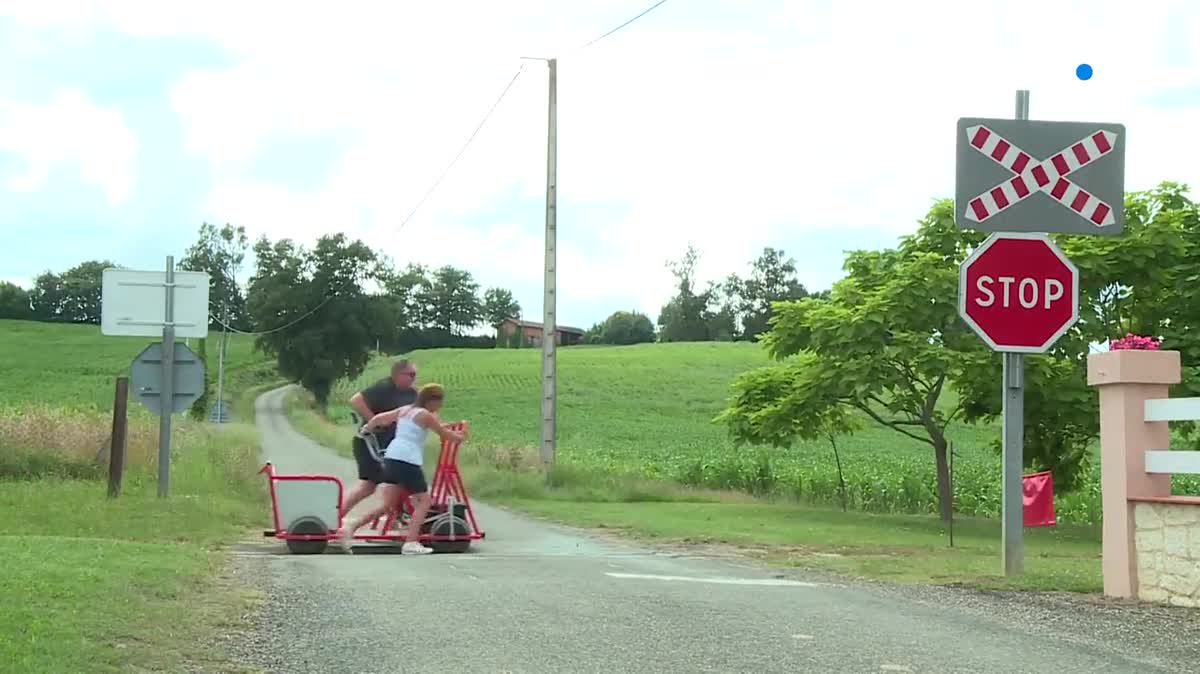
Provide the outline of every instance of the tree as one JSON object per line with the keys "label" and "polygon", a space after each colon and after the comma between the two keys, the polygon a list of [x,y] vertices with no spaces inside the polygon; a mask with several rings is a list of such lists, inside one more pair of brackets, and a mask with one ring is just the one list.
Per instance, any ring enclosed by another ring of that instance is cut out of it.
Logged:
{"label": "tree", "polygon": [[794,259],[784,257],[784,251],[768,247],[753,261],[751,275],[740,283],[739,291],[742,331],[746,338],[756,340],[760,334],[768,330],[774,302],[803,299],[808,294],[803,284],[799,282]]}
{"label": "tree", "polygon": [[521,307],[510,290],[494,287],[487,290],[484,295],[483,302],[483,312],[490,326],[497,330],[502,322],[509,318],[519,318],[521,313]]}
{"label": "tree", "polygon": [[940,514],[949,521],[952,506],[948,467],[947,426],[964,415],[963,401],[948,411],[938,405],[943,392],[962,378],[971,358],[987,353],[981,342],[959,318],[956,306],[958,263],[982,237],[954,227],[952,202],[945,200],[935,204],[915,235],[904,237],[896,250],[849,252],[844,267],[848,275],[833,286],[830,298],[777,302],[772,305],[771,329],[763,339],[768,352],[782,364],[747,372],[734,383],[735,396],[720,418],[738,441],[785,446],[838,424],[820,421],[853,412],[908,437],[929,444],[935,457]]}
{"label": "tree", "polygon": [[[835,284],[827,298],[777,304],[766,344],[784,364],[748,374],[735,383],[735,398],[722,418],[736,437],[747,441],[787,444],[813,416],[832,403],[850,408],[894,430],[930,443],[934,447],[943,517],[948,511],[944,461],[946,425],[956,419],[977,422],[995,419],[1001,411],[1001,360],[955,317],[957,268],[984,235],[955,227],[950,200],[937,202],[915,236],[905,237],[897,249],[877,253],[851,252],[846,263],[848,278]],[[1131,332],[1162,337],[1166,347],[1180,350],[1186,363],[1200,361],[1200,311],[1188,292],[1200,275],[1200,208],[1186,197],[1186,187],[1164,182],[1157,189],[1126,195],[1126,231],[1122,237],[1055,236],[1056,241],[1080,269],[1081,319],[1047,354],[1025,357],[1025,465],[1054,472],[1056,486],[1065,491],[1077,487],[1090,459],[1089,446],[1098,434],[1097,395],[1086,383],[1086,356],[1092,345]],[[1200,395],[1200,368],[1186,367],[1180,395]],[[792,377],[797,386],[782,392],[766,388],[767,375]],[[944,413],[936,404],[946,385],[955,388],[959,403]],[[1196,443],[1196,424],[1177,424]],[[1000,451],[999,432],[993,446]]]}
{"label": "tree", "polygon": [[271,244],[264,236],[255,243],[256,270],[249,283],[247,307],[256,329],[265,332],[256,338],[256,346],[265,352],[276,356],[279,371],[311,392],[319,406],[326,408],[333,384],[339,379],[357,377],[365,367],[373,341],[370,312],[371,302],[362,287],[363,282],[377,273],[375,254],[361,241],[349,241],[341,233],[320,238],[310,251],[286,239]]}
{"label": "tree", "polygon": [[600,327],[598,338],[599,343],[618,345],[629,345],[655,341],[654,326],[649,317],[639,312],[633,311],[617,311],[608,317]]}
{"label": "tree", "polygon": [[77,323],[99,324],[101,320],[102,285],[103,271],[107,268],[117,267],[113,262],[92,260],[83,262],[68,270],[59,277],[61,291],[60,316],[61,320]]}
{"label": "tree", "polygon": [[210,277],[209,310],[210,315],[225,324],[238,329],[247,329],[245,313],[245,297],[236,278],[242,267],[249,244],[244,228],[226,224],[219,229],[210,223],[202,223],[195,243],[186,250],[179,266],[183,269],[208,273]]}
{"label": "tree", "polygon": [[410,263],[402,270],[398,271],[387,265],[382,265],[379,280],[387,296],[393,300],[396,313],[396,328],[423,329],[429,327],[433,320],[431,315],[432,309],[430,292],[432,288],[432,283],[429,277],[429,270],[424,266]]}
{"label": "tree", "polygon": [[36,277],[34,287],[30,293],[31,308],[35,320],[47,322],[63,320],[63,308],[66,292],[61,277],[48,270]]}
{"label": "tree", "polygon": [[443,330],[452,335],[479,325],[485,319],[483,304],[478,296],[479,284],[475,282],[470,272],[449,266],[445,266],[434,271],[432,281],[428,287],[422,289],[423,304],[431,314],[430,326]]}
{"label": "tree", "polygon": [[8,319],[27,320],[33,317],[30,292],[10,282],[0,281],[0,319]]}
{"label": "tree", "polygon": [[705,341],[712,338],[712,325],[714,315],[710,308],[713,304],[714,286],[710,285],[704,292],[697,294],[695,290],[696,276],[696,265],[699,259],[699,253],[690,243],[684,255],[680,260],[667,263],[667,267],[671,270],[677,281],[677,290],[675,295],[662,309],[658,318],[660,340],[664,342],[687,341]]}
{"label": "tree", "polygon": [[[1125,201],[1125,233],[1119,237],[1056,235],[1056,242],[1080,270],[1080,320],[1047,354],[1026,357],[1025,394],[1025,463],[1054,472],[1056,488],[1070,489],[1078,485],[1091,457],[1089,445],[1098,435],[1097,394],[1086,382],[1086,356],[1095,342],[1105,343],[1129,332],[1163,338],[1164,348],[1179,350],[1186,367],[1177,396],[1200,396],[1200,312],[1190,291],[1200,276],[1200,208],[1186,196],[1187,187],[1167,181],[1153,190],[1128,194]],[[996,418],[1002,410],[1001,391],[997,383],[1002,368],[999,355],[984,353],[975,355],[957,385],[971,402],[966,406],[967,420],[988,420]],[[1196,442],[1195,423],[1172,425]]]}

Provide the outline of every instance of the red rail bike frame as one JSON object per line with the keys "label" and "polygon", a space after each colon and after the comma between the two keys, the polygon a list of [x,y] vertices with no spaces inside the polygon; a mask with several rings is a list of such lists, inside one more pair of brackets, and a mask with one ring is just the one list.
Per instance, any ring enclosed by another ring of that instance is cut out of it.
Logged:
{"label": "red rail bike frame", "polygon": [[[259,471],[268,475],[274,530],[264,534],[283,540],[335,540],[337,531],[345,524],[342,512],[345,490],[344,482],[336,476],[315,474],[280,475],[275,472],[273,464],[267,462]],[[280,517],[276,485],[277,481],[325,481],[334,483],[337,488],[337,527],[325,534],[293,534],[286,531]],[[458,535],[435,535],[423,533],[418,537],[421,542],[477,540],[485,538],[486,534],[479,527],[457,464],[461,442],[443,440],[430,492],[431,507],[446,507],[453,516],[451,505],[463,505],[471,533]],[[371,528],[384,532],[380,534],[356,534],[353,540],[372,541],[404,541],[408,532],[392,533],[390,528],[400,513],[394,512],[383,518],[376,518],[371,524]],[[456,432],[465,432],[468,427],[466,420],[447,425],[449,429]],[[406,493],[402,496],[405,513],[412,513],[411,495]],[[378,526],[383,519],[383,528]]]}

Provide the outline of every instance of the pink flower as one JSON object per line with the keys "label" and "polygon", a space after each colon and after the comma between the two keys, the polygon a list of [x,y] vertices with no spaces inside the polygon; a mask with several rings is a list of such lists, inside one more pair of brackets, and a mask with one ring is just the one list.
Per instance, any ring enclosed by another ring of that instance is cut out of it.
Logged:
{"label": "pink flower", "polygon": [[1110,341],[1110,350],[1158,350],[1160,347],[1160,342],[1152,337],[1135,335],[1130,333],[1120,339]]}

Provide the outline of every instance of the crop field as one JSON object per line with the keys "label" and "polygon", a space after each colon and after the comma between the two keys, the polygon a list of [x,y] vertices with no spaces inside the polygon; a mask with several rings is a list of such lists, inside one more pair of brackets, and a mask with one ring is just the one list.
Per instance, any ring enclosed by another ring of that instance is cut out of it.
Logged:
{"label": "crop field", "polygon": [[[138,337],[112,337],[101,335],[99,326],[0,320],[0,369],[3,385],[0,395],[0,407],[17,407],[32,403],[62,408],[89,410],[111,410],[115,377],[127,373],[132,359],[154,339]],[[231,334],[226,357],[227,377],[235,378],[260,375],[273,376],[273,364],[253,353],[253,338]],[[209,340],[209,362],[215,376],[218,336],[215,332]],[[130,415],[144,412],[142,406],[130,403]],[[190,340],[192,349],[199,351],[198,340]]]}
{"label": "crop field", "polygon": [[[559,350],[559,463],[579,472],[666,480],[696,487],[733,490],[818,504],[838,503],[837,468],[829,441],[804,442],[787,449],[737,447],[713,419],[723,408],[733,379],[741,372],[770,363],[759,347],[751,344],[693,343],[640,345],[631,347],[573,347]],[[539,433],[540,351],[539,350],[435,350],[413,353],[421,382],[440,382],[448,388],[447,418],[468,418],[472,429],[471,445],[478,459],[529,463],[536,455]],[[852,508],[870,512],[929,513],[936,510],[935,469],[931,447],[868,421],[857,434],[836,438]],[[964,515],[997,517],[1000,509],[1000,461],[992,446],[999,436],[999,425],[958,425],[948,431],[955,450],[954,479],[956,511]],[[1063,522],[1096,523],[1100,515],[1098,467],[1094,467],[1083,490],[1057,498],[1058,517]],[[339,424],[349,423],[348,397],[360,386],[386,375],[389,360],[378,360],[355,383],[343,382],[334,391],[329,417]]]}

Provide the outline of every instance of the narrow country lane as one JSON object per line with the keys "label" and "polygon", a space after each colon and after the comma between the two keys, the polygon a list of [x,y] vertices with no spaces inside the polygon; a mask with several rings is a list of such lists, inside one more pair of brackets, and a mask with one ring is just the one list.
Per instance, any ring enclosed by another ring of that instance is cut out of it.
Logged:
{"label": "narrow country lane", "polygon": [[[248,547],[240,558],[269,599],[258,621],[257,633],[234,637],[234,650],[251,663],[272,672],[383,673],[430,671],[487,672],[1043,672],[1199,672],[1194,658],[1200,652],[1195,613],[1163,611],[1153,616],[1166,627],[1159,629],[1137,608],[1093,606],[1083,599],[1015,599],[942,588],[895,588],[865,583],[840,583],[600,540],[580,531],[525,519],[478,503],[476,512],[489,537],[470,553],[409,558],[391,554],[288,556],[276,540]],[[257,409],[264,455],[283,473],[322,471],[353,479],[353,464],[291,429],[280,407],[285,388],[262,395]],[[1163,634],[1173,626],[1161,616],[1174,616],[1177,635]]]}

